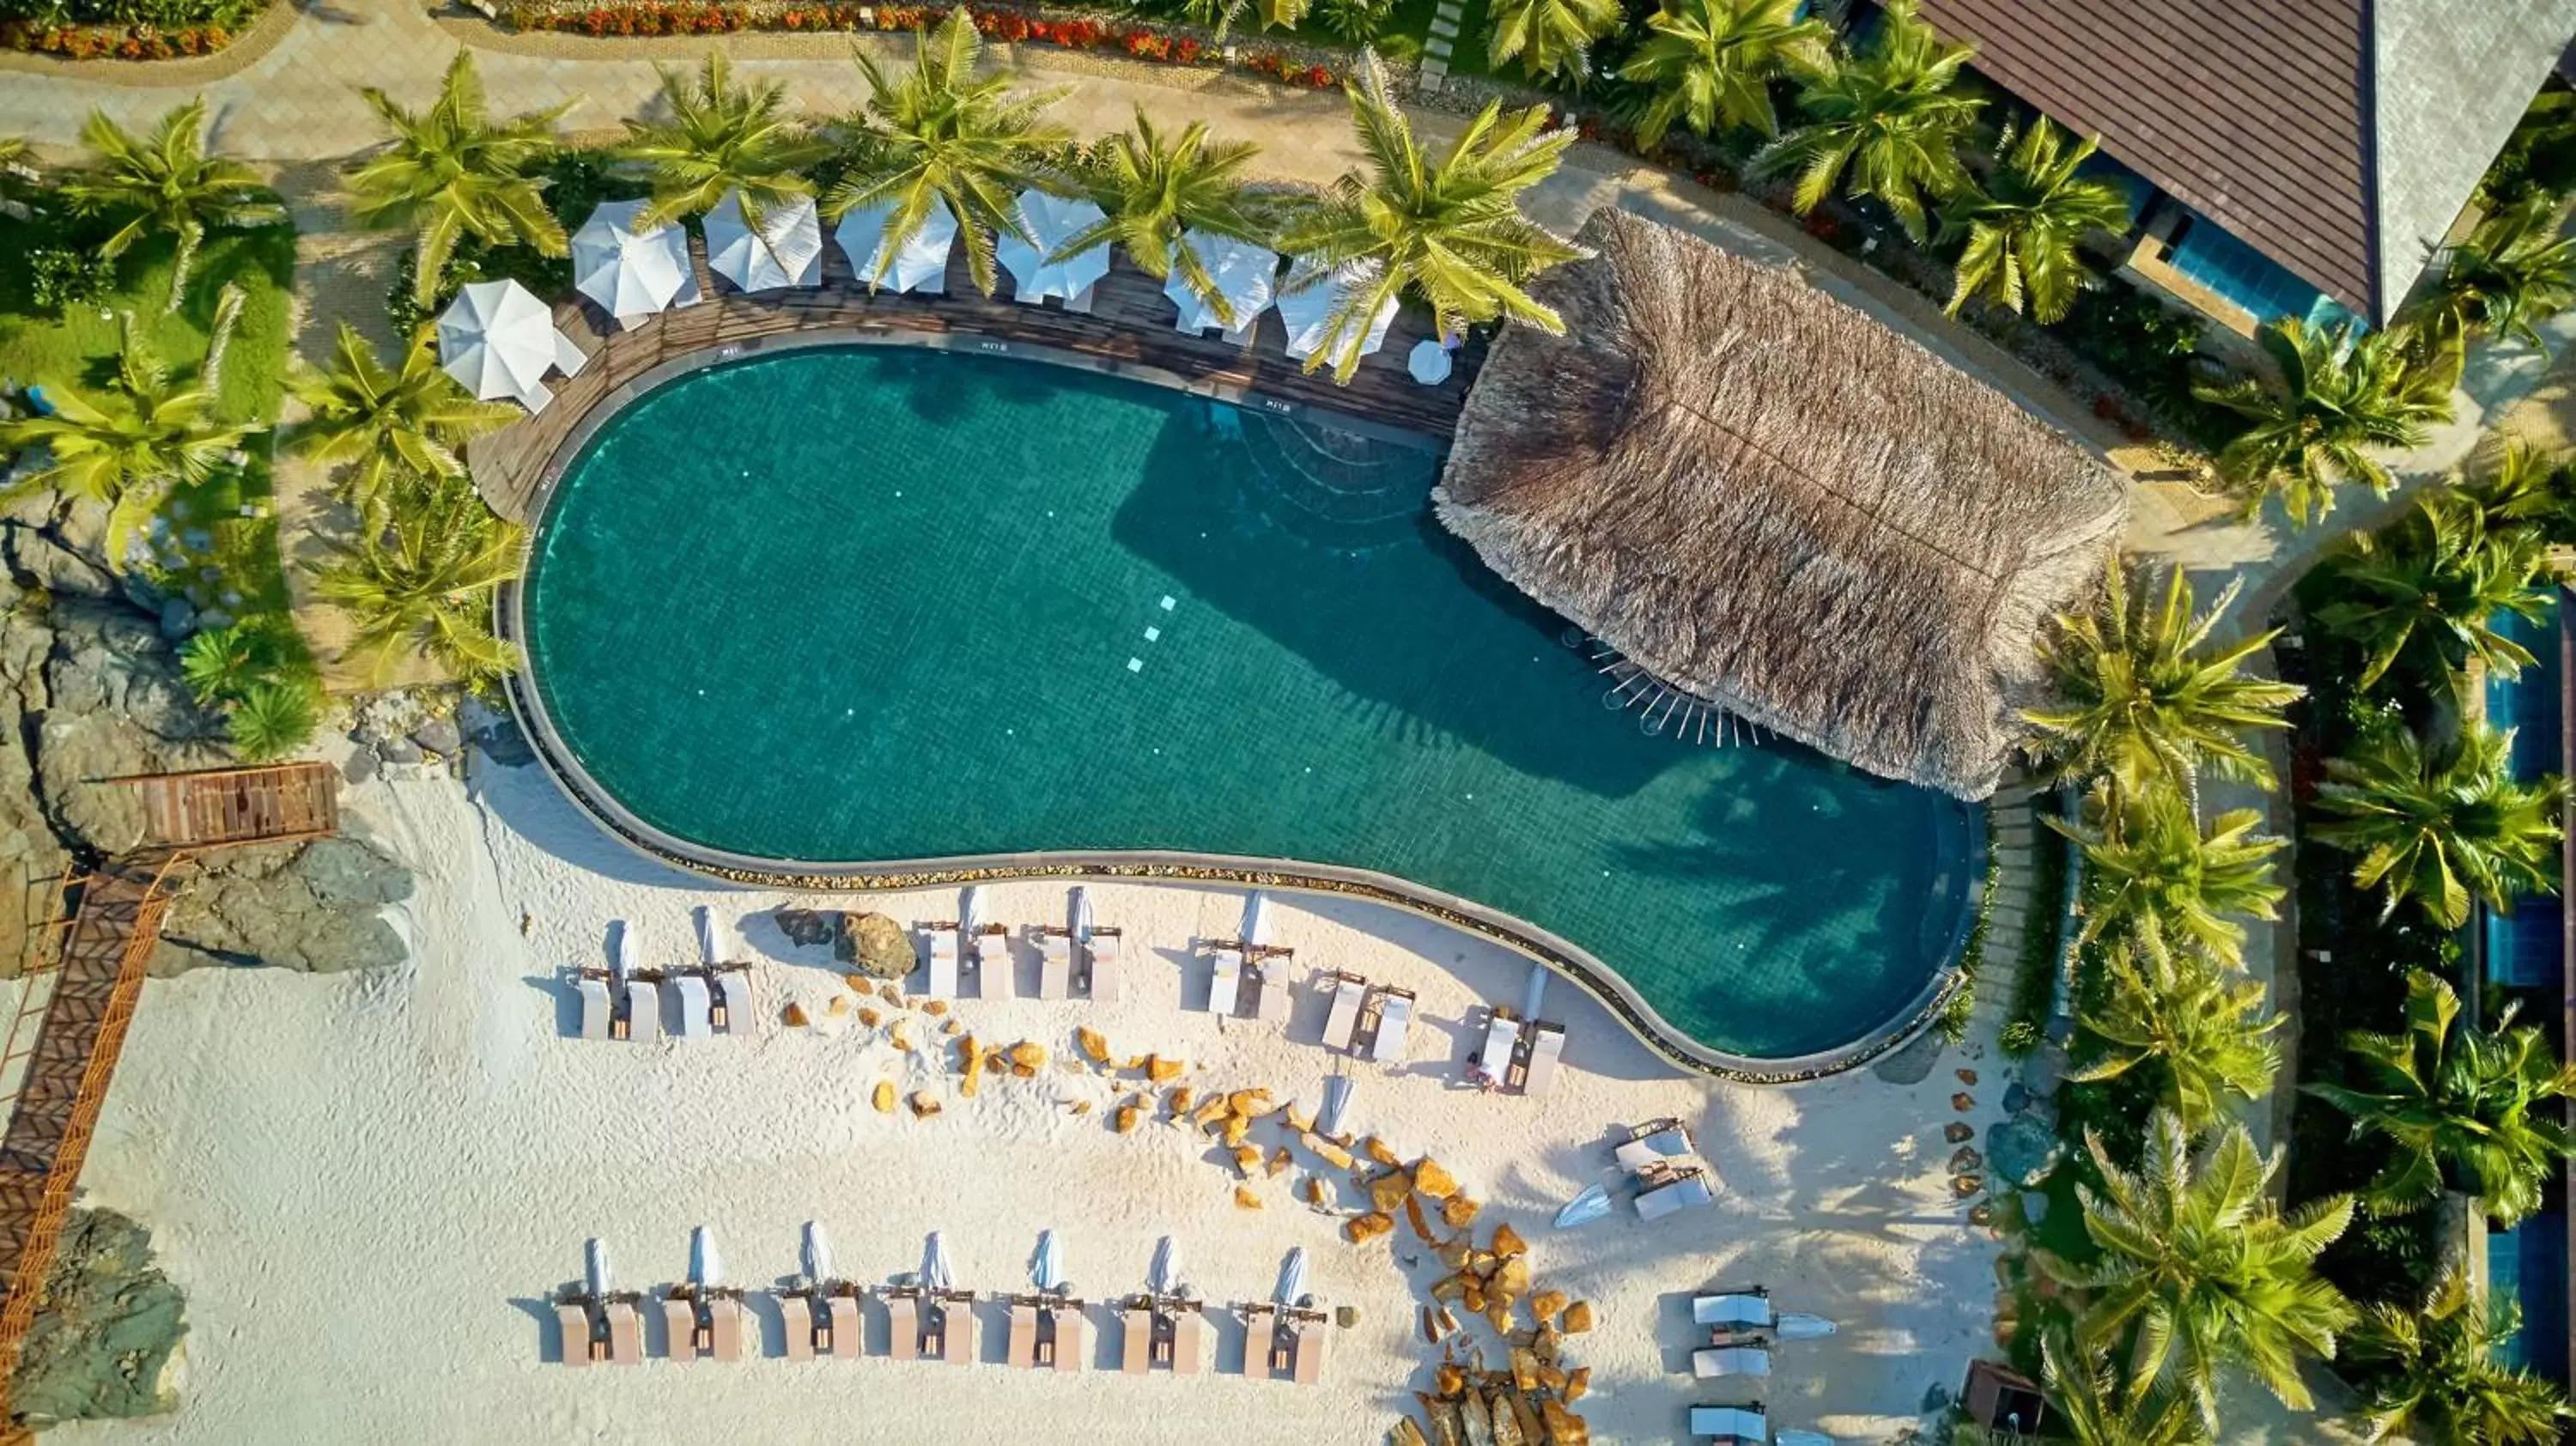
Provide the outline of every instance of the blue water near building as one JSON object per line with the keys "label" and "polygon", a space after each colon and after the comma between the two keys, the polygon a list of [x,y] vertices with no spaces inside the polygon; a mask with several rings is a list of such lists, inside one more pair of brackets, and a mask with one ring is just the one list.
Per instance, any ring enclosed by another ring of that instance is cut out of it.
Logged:
{"label": "blue water near building", "polygon": [[2286,316],[2297,317],[2312,327],[2330,327],[2358,319],[2350,310],[2216,224],[2194,213],[2188,218],[2166,260],[2173,269],[2253,316],[2258,325]]}
{"label": "blue water near building", "polygon": [[2486,1239],[2490,1300],[2517,1300],[2522,1314],[2519,1329],[2493,1346],[2493,1354],[2498,1363],[2530,1370],[2562,1385],[2567,1383],[2568,1341],[2567,1290],[2569,1253],[2566,1216],[2560,1207],[2538,1212],[2510,1230],[2491,1230]]}

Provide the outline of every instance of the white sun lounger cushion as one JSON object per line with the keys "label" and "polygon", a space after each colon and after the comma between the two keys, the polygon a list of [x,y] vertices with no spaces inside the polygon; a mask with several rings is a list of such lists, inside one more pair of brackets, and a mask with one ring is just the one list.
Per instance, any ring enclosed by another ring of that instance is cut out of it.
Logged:
{"label": "white sun lounger cushion", "polygon": [[1693,1320],[1695,1325],[1717,1327],[1769,1327],[1775,1319],[1772,1303],[1767,1296],[1744,1293],[1698,1295],[1693,1302]]}
{"label": "white sun lounger cushion", "polygon": [[1510,1066],[1518,1040],[1519,1024],[1517,1020],[1496,1012],[1490,1017],[1483,1047],[1478,1057],[1480,1068],[1496,1080],[1501,1080]]}
{"label": "white sun lounger cushion", "polygon": [[1012,992],[1012,973],[1007,933],[996,932],[975,935],[972,947],[980,983],[987,997],[1008,997]]}
{"label": "white sun lounger cushion", "polygon": [[1770,1374],[1771,1357],[1768,1350],[1757,1346],[1701,1348],[1693,1354],[1693,1373],[1696,1378],[1714,1378],[1735,1376],[1766,1377]]}
{"label": "white sun lounger cushion", "polygon": [[1290,1000],[1285,959],[1274,958],[1258,966],[1255,1017],[1268,1022],[1284,1023],[1288,1016]]}
{"label": "white sun lounger cushion", "polygon": [[1763,1413],[1756,1408],[1736,1406],[1692,1406],[1689,1417],[1689,1429],[1694,1437],[1753,1443],[1768,1441],[1767,1421]]}
{"label": "white sun lounger cushion", "polygon": [[930,952],[924,993],[935,998],[956,998],[959,993],[959,965],[955,933],[947,930],[933,930],[929,936]]}
{"label": "white sun lounger cushion", "polygon": [[1367,988],[1365,981],[1346,977],[1338,981],[1322,1040],[1329,1048],[1347,1050],[1354,1044],[1354,1034]]}
{"label": "white sun lounger cushion", "polygon": [[740,970],[728,970],[716,975],[715,988],[725,1007],[727,1016],[725,1030],[727,1034],[748,1032],[752,1021],[752,1005],[750,978],[747,972]]}
{"label": "white sun lounger cushion", "polygon": [[612,1003],[606,982],[599,978],[584,976],[577,981],[580,1008],[579,1037],[586,1039],[603,1040],[610,1037]]}
{"label": "white sun lounger cushion", "polygon": [[1523,1093],[1532,1096],[1543,1095],[1551,1085],[1560,1060],[1565,1040],[1565,1031],[1561,1026],[1550,1024],[1533,1025],[1532,1047],[1523,1084]]}
{"label": "white sun lounger cushion", "polygon": [[661,1006],[659,996],[653,984],[642,981],[628,981],[625,986],[629,1018],[629,1036],[632,1041],[652,1041],[661,1035]]}
{"label": "white sun lounger cushion", "polygon": [[1676,1125],[1624,1143],[1615,1150],[1615,1160],[1622,1168],[1635,1172],[1691,1155],[1693,1144],[1686,1130]]}
{"label": "white sun lounger cushion", "polygon": [[1120,934],[1095,934],[1087,943],[1090,961],[1089,996],[1096,1002],[1114,1002],[1118,1000],[1120,987],[1118,973],[1122,939]]}
{"label": "white sun lounger cushion", "polygon": [[1684,1208],[1703,1207],[1713,1204],[1713,1192],[1705,1174],[1692,1174],[1647,1191],[1636,1198],[1635,1207],[1641,1219],[1650,1221],[1663,1218]]}
{"label": "white sun lounger cushion", "polygon": [[1209,1011],[1222,1016],[1231,1016],[1235,1012],[1241,980],[1242,959],[1239,952],[1231,949],[1219,949],[1214,952]]}
{"label": "white sun lounger cushion", "polygon": [[1400,1062],[1403,1057],[1413,1000],[1405,995],[1390,993],[1384,997],[1379,1027],[1371,1047],[1370,1056],[1373,1061],[1384,1063]]}
{"label": "white sun lounger cushion", "polygon": [[678,1033],[683,1038],[703,1038],[711,1035],[710,998],[706,980],[694,974],[674,976],[673,982],[679,1012]]}
{"label": "white sun lounger cushion", "polygon": [[1070,996],[1071,944],[1066,935],[1046,934],[1040,937],[1041,964],[1038,997],[1043,1000],[1064,1000]]}

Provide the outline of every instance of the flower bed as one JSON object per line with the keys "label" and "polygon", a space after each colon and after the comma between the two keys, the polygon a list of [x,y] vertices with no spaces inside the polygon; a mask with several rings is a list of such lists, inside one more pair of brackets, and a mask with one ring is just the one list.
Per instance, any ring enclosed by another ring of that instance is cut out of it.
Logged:
{"label": "flower bed", "polygon": [[[513,29],[615,37],[714,34],[747,31],[790,32],[909,32],[935,26],[949,14],[945,7],[783,3],[735,4],[676,3],[672,0],[627,0],[611,5],[515,4],[504,11]],[[1326,89],[1341,83],[1343,58],[1296,45],[1218,46],[1211,36],[1187,28],[999,7],[978,7],[972,11],[977,29],[990,41],[1013,44],[1040,43],[1076,51],[1111,50],[1148,63],[1236,69],[1299,88]]]}
{"label": "flower bed", "polygon": [[0,22],[0,47],[20,52],[58,56],[74,60],[108,59],[163,60],[210,55],[230,46],[239,32],[220,24],[163,29],[145,25],[70,25],[42,26],[23,21]]}

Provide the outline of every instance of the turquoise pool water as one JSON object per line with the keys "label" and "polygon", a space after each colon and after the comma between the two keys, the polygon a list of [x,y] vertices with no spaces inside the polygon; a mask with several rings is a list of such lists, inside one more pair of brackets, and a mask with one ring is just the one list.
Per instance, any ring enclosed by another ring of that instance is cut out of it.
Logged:
{"label": "turquoise pool water", "polygon": [[1718,1051],[1780,1059],[1851,1043],[1902,1012],[1948,959],[1967,884],[1967,810],[1936,794],[1874,780],[1785,745],[1718,749],[1644,734],[1553,619],[1494,576],[1428,514],[1432,451],[1044,365],[907,349],[805,350],[697,372],[609,419],[570,467],[549,503],[523,605],[532,672],[555,729],[595,782],[635,815],[682,841],[784,861],[857,862],[1044,850],[1169,849],[1362,867],[1481,903],[1564,936],[1623,975],[1665,1021]]}

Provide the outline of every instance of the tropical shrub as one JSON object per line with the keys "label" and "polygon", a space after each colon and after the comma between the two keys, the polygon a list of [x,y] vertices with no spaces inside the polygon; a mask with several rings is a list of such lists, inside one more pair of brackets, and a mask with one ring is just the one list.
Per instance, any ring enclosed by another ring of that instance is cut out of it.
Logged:
{"label": "tropical shrub", "polygon": [[2091,280],[2078,246],[2089,232],[2124,230],[2130,220],[2125,195],[2111,183],[2079,174],[2079,169],[2098,147],[2098,137],[2065,146],[2063,133],[2043,116],[2003,149],[1989,177],[1981,183],[1971,177],[1943,208],[1942,242],[1963,245],[1947,310],[1954,315],[1975,296],[2046,324],[2062,319]]}
{"label": "tropical shrub", "polygon": [[2432,425],[2450,420],[2451,366],[2420,364],[2413,350],[2414,334],[2403,328],[2360,335],[2351,324],[2326,331],[2285,316],[2256,337],[2281,374],[2278,385],[2246,377],[2225,385],[2195,387],[2196,397],[2240,416],[2240,430],[2218,453],[2219,472],[2244,495],[2249,515],[2277,492],[2294,520],[2311,524],[2331,511],[2337,486],[2359,483],[2384,496],[2393,481],[2373,450],[2402,450],[2424,445]]}
{"label": "tropical shrub", "polygon": [[318,596],[350,613],[356,628],[355,648],[381,680],[406,656],[424,657],[457,679],[479,687],[494,685],[517,665],[517,651],[494,634],[492,623],[493,597],[499,586],[520,574],[524,537],[519,528],[491,514],[468,482],[423,478],[390,487],[381,524],[367,527],[355,541],[334,544],[332,558],[315,569]]}
{"label": "tropical shrub", "polygon": [[2543,539],[2535,530],[2494,525],[2475,492],[2445,488],[2424,494],[2403,520],[2380,533],[2357,533],[2348,548],[2326,564],[2333,599],[2314,613],[2319,624],[2359,646],[2365,658],[2358,682],[2365,691],[2379,683],[2401,662],[2409,663],[2413,681],[2444,683],[2462,676],[2472,658],[2492,672],[2511,678],[2535,660],[2529,651],[2497,627],[2507,614],[2536,622],[2544,616],[2550,594],[2541,584]]}
{"label": "tropical shrub", "polygon": [[1946,45],[1917,14],[1914,0],[1889,0],[1868,49],[1844,59],[1800,91],[1801,124],[1764,148],[1752,166],[1758,174],[1797,173],[1794,210],[1805,216],[1841,185],[1851,197],[1873,199],[1885,205],[1916,244],[1929,237],[1928,204],[1957,195],[1970,179],[1959,153],[1983,101],[1955,89],[1960,73],[1975,53],[1971,47]]}
{"label": "tropical shrub", "polygon": [[1394,10],[1393,0],[1322,0],[1319,10],[1325,26],[1339,39],[1350,45],[1366,45],[1376,41],[1392,18]]}
{"label": "tropical shrub", "polygon": [[262,762],[288,754],[311,740],[317,725],[317,700],[311,684],[300,681],[265,681],[252,685],[232,706],[227,715],[228,734],[234,750],[245,762]]}
{"label": "tropical shrub", "polygon": [[2403,1433],[2416,1440],[2454,1446],[2555,1446],[2570,1412],[2563,1391],[2526,1369],[2499,1364],[2494,1350],[2520,1328],[2517,1303],[2499,1295],[2490,1306],[2463,1268],[2445,1268],[2424,1301],[2373,1305],[2348,1343],[2363,1397],[2362,1413],[2371,1442]]}
{"label": "tropical shrub", "polygon": [[2308,831],[2316,842],[2361,855],[2351,874],[2356,887],[2383,891],[2383,918],[2411,897],[2432,921],[2453,930],[2466,923],[2473,901],[2504,910],[2516,895],[2556,892],[2564,781],[2554,775],[2526,783],[2510,776],[2510,735],[2476,721],[2464,727],[2455,747],[2429,749],[2411,730],[2391,724],[2376,729],[2347,757],[2328,760],[2315,805],[2325,817]]}
{"label": "tropical shrub", "polygon": [[566,252],[566,231],[544,205],[541,178],[533,173],[554,149],[554,126],[568,105],[495,123],[488,115],[484,93],[470,50],[460,50],[445,74],[440,94],[426,110],[411,112],[372,86],[361,92],[392,133],[392,143],[359,165],[349,178],[353,216],[361,225],[414,231],[416,303],[428,306],[459,242],[469,236],[491,246],[519,244],[553,256]]}
{"label": "tropical shrub", "polygon": [[97,250],[64,246],[45,246],[23,253],[31,302],[38,310],[58,314],[70,307],[91,302],[115,292],[118,268],[114,259]]}
{"label": "tropical shrub", "polygon": [[206,106],[202,95],[168,112],[147,136],[129,133],[101,111],[90,114],[81,135],[91,163],[62,180],[59,193],[76,214],[108,220],[115,227],[98,246],[102,257],[121,257],[137,239],[152,235],[172,236],[178,242],[165,310],[175,310],[184,296],[195,256],[209,231],[276,225],[286,221],[286,211],[247,166],[209,151],[206,144]]}
{"label": "tropical shrub", "polygon": [[2080,944],[2104,943],[2123,956],[2137,956],[2158,967],[2170,967],[2181,952],[2201,955],[2226,968],[2241,968],[2245,931],[2240,919],[2274,920],[2284,889],[2274,880],[2272,859],[2287,841],[2253,831],[2263,822],[2261,812],[2249,808],[2219,815],[2204,833],[2190,803],[2178,790],[2159,786],[2122,802],[2101,796],[2093,810],[2104,822],[2093,829],[2051,817],[2046,821],[2081,848],[2086,863],[2078,903],[2084,922],[2078,936]]}
{"label": "tropical shrub", "polygon": [[1800,16],[1800,0],[1669,0],[1646,21],[1651,35],[1636,47],[1619,72],[1623,79],[1649,89],[1651,97],[1637,117],[1634,136],[1639,146],[1653,149],[1677,121],[1704,138],[1721,126],[1775,136],[1779,125],[1769,88],[1776,79],[1815,81],[1830,72],[1834,63],[1832,29],[1816,18]]}

